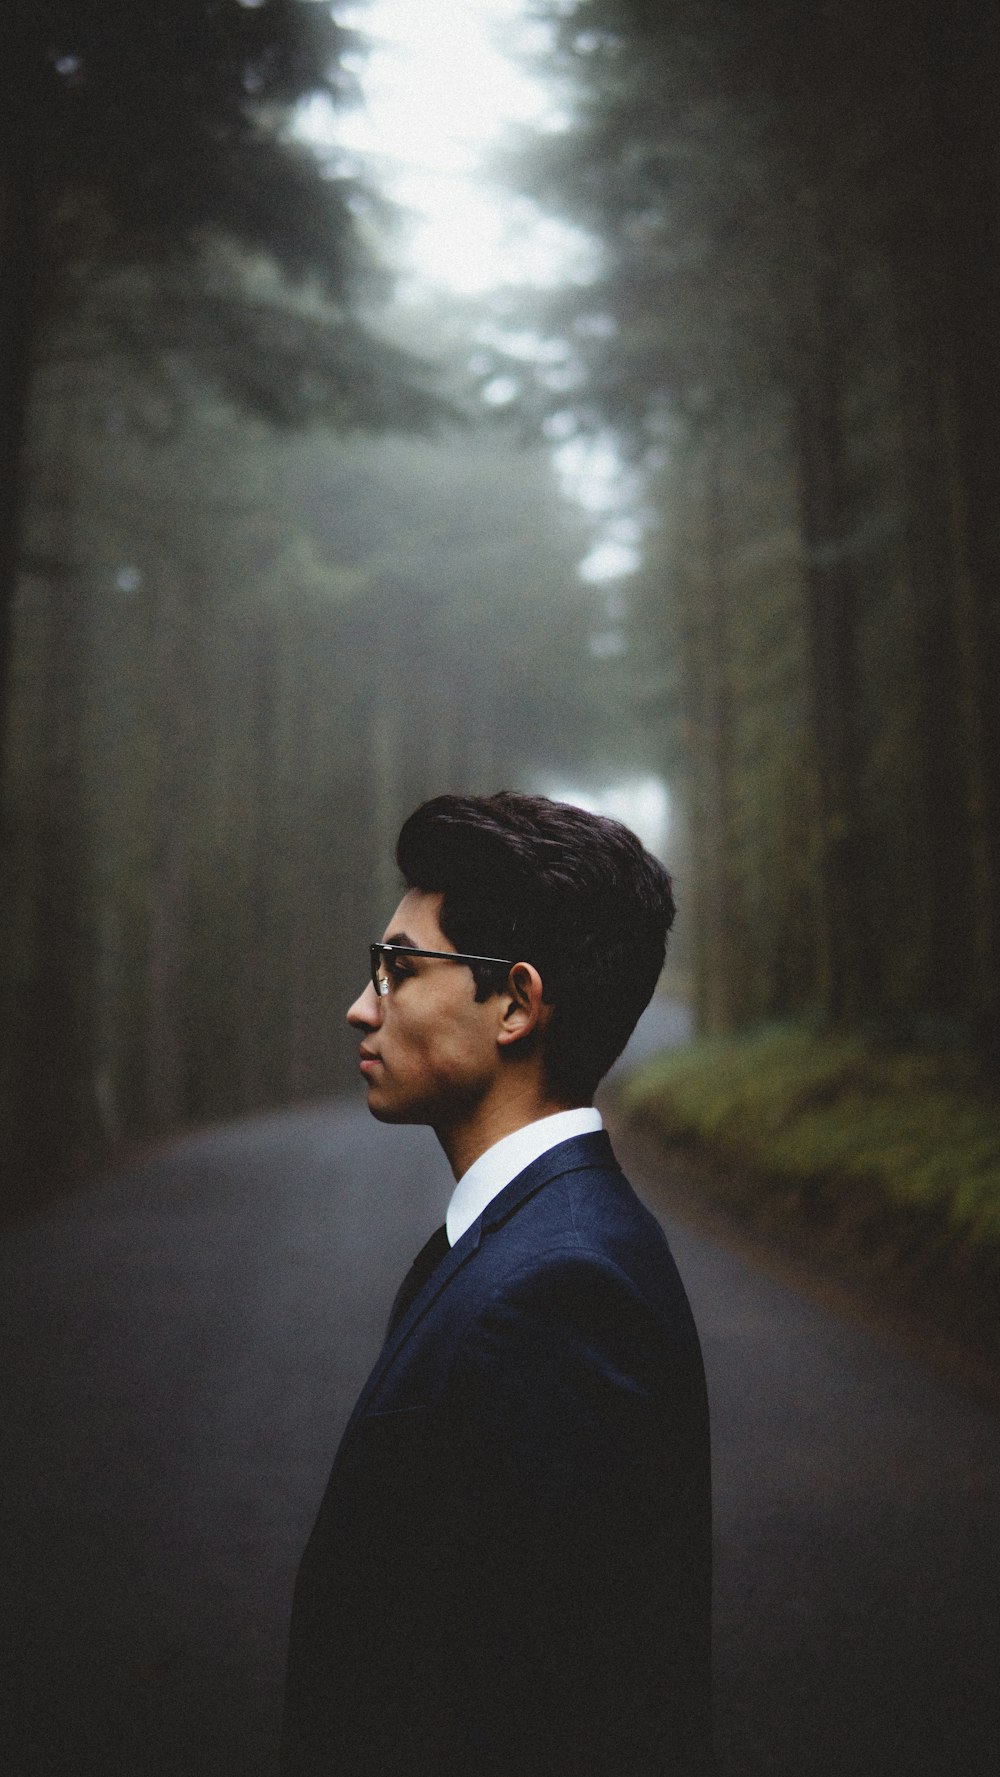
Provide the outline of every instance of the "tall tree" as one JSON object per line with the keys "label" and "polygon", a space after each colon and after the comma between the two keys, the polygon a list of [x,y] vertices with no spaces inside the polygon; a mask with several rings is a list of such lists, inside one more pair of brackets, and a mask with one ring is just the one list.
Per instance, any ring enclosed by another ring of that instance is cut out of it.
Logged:
{"label": "tall tree", "polygon": [[426,411],[405,355],[374,339],[351,314],[366,272],[371,275],[356,224],[357,180],[319,162],[291,128],[298,103],[318,95],[339,106],[353,94],[344,54],[355,40],[337,25],[329,6],[298,0],[10,0],[0,92],[0,738],[5,731],[13,590],[18,558],[26,412],[32,377],[43,352],[118,351],[176,380],[180,358],[216,379],[238,402],[281,419],[325,413],[344,423],[384,423]]}

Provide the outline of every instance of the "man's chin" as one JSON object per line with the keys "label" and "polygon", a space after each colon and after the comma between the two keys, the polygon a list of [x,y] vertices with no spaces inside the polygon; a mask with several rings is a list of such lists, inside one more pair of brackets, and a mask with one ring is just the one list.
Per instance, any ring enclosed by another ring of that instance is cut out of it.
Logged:
{"label": "man's chin", "polygon": [[368,1110],[375,1120],[388,1124],[404,1124],[416,1122],[420,1120],[405,1108],[397,1107],[379,1098],[378,1092],[369,1088],[367,1103]]}

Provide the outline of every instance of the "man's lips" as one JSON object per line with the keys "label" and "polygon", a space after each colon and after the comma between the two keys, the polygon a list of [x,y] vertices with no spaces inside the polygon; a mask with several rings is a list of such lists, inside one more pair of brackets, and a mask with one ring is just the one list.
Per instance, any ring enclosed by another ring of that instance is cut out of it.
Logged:
{"label": "man's lips", "polygon": [[360,1071],[364,1074],[368,1074],[381,1059],[369,1051],[362,1047],[359,1051],[359,1059]]}

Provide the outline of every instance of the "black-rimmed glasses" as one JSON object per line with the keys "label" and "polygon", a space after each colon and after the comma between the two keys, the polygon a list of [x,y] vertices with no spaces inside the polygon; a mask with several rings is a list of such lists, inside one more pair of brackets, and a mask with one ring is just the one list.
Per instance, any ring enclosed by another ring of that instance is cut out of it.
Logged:
{"label": "black-rimmed glasses", "polygon": [[[371,978],[376,994],[383,998],[389,991],[391,977],[391,965],[397,957],[416,957],[455,961],[464,964],[482,964],[509,969],[515,965],[511,960],[497,957],[424,949],[387,943],[371,943],[370,948]],[[386,968],[386,958],[390,966]]]}

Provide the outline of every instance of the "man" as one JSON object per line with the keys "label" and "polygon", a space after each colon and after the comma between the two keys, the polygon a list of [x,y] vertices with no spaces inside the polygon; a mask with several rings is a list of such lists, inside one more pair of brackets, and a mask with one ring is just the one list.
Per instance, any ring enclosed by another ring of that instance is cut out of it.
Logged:
{"label": "man", "polygon": [[350,1009],[372,1114],[383,1121],[430,1123],[457,1179],[446,1218],[399,1291],[384,1347],[345,1432],[295,1588],[282,1753],[286,1777],[693,1777],[709,1769],[710,1516],[707,1407],[697,1333],[663,1234],[621,1175],[591,1098],[654,991],[674,910],[668,875],[624,826],[565,805],[503,792],[488,798],[437,797],[405,822],[396,853],[407,889],[372,957],[372,980]]}

